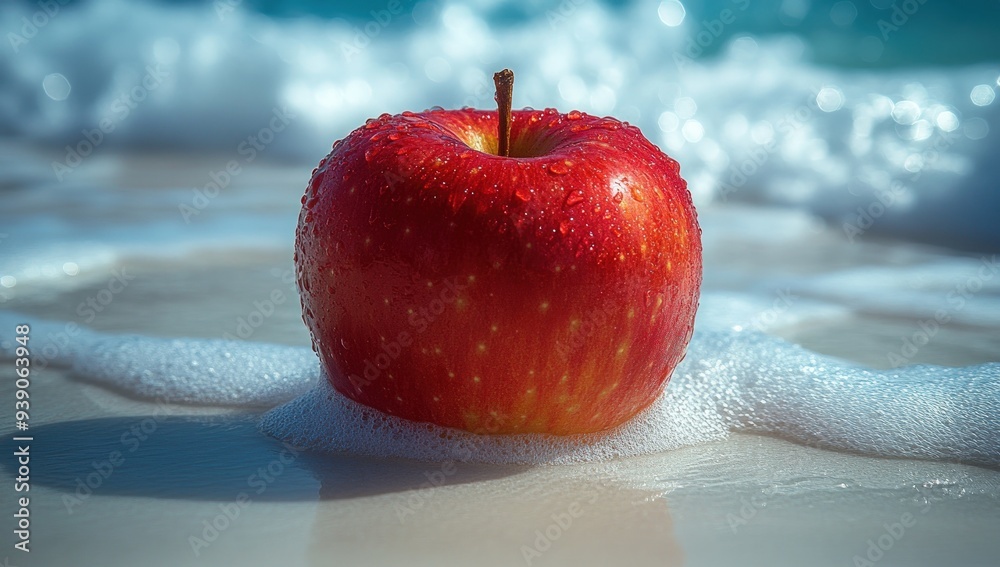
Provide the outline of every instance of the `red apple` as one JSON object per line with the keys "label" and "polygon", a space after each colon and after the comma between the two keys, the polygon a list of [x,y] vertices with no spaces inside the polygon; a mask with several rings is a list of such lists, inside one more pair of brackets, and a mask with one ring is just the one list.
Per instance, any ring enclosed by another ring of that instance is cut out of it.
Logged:
{"label": "red apple", "polygon": [[[296,265],[304,318],[330,381],[345,396],[394,416],[477,432],[575,434],[613,428],[643,410],[661,393],[690,340],[701,278],[700,231],[690,196],[676,162],[653,145],[632,125],[575,111],[521,110],[505,115],[500,112],[467,109],[381,115],[334,144],[331,153],[319,163],[305,193],[296,236]],[[509,156],[498,149],[508,123]]]}

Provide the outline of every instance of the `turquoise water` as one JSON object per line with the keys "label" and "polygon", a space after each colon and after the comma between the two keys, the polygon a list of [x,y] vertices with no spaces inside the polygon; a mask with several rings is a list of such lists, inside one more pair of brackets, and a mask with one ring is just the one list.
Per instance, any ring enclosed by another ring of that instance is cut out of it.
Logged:
{"label": "turquoise water", "polygon": [[[961,65],[997,61],[1000,57],[1000,46],[995,39],[995,27],[1000,21],[1000,5],[994,2],[971,2],[953,3],[928,0],[796,0],[784,1],[726,0],[705,0],[683,3],[687,16],[720,40],[702,49],[705,56],[717,56],[730,39],[744,35],[762,37],[790,34],[800,37],[808,44],[812,61],[835,66],[878,68],[935,65]],[[263,14],[281,18],[310,17],[339,18],[361,25],[371,19],[371,11],[386,10],[387,2],[376,0],[349,2],[247,0],[244,4]],[[483,14],[492,25],[515,27],[531,20],[561,16],[562,12],[590,0],[566,0],[562,2],[513,3],[505,2],[486,4]],[[621,12],[639,1],[600,1],[613,12]],[[732,23],[720,26],[714,23],[727,8],[735,13]],[[875,44],[866,45],[869,36],[881,40],[882,49],[877,57]]]}

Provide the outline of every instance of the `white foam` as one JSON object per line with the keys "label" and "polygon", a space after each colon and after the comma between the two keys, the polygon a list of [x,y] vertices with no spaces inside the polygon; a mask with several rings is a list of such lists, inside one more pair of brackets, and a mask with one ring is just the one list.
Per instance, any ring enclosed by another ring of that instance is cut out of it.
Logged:
{"label": "white foam", "polygon": [[[498,463],[562,463],[587,461],[658,452],[726,437],[728,431],[744,431],[784,437],[804,444],[877,456],[949,460],[1000,467],[1000,363],[960,368],[917,366],[881,372],[845,363],[756,332],[701,329],[694,334],[686,359],[678,366],[665,393],[650,408],[618,429],[594,435],[559,437],[537,435],[483,436],[393,418],[344,398],[322,380],[316,358],[308,349],[230,341],[113,336],[86,332],[58,360],[71,366],[78,377],[141,397],[175,402],[251,407],[275,404],[302,395],[262,416],[261,429],[271,435],[314,450],[430,460],[462,459]],[[35,338],[60,330],[62,325],[33,321]],[[0,326],[26,319],[16,313],[0,312]],[[8,358],[14,345],[5,341],[3,351]]]}
{"label": "white foam", "polygon": [[90,345],[85,355],[76,357],[72,366],[73,373],[93,382],[115,388],[145,399],[157,399],[165,402],[250,407],[271,407],[302,393],[317,382],[321,375],[315,355],[308,349],[260,343],[209,339],[160,339],[138,336],[100,337]]}
{"label": "white foam", "polygon": [[420,424],[389,416],[348,399],[324,382],[305,395],[266,414],[259,425],[264,432],[299,446],[324,451],[430,460],[456,459],[494,463],[549,463],[556,464],[593,461],[665,451],[685,446],[724,438],[727,431],[721,416],[690,397],[680,394],[685,386],[672,387],[643,413],[615,430],[596,434],[563,437],[533,434],[498,436],[478,435],[428,424]]}
{"label": "white foam", "polygon": [[912,367],[894,372],[880,372],[859,368],[816,354],[759,333],[720,331],[695,333],[685,361],[676,370],[666,392],[649,409],[620,428],[603,434],[565,437],[530,435],[489,438],[388,417],[349,401],[325,384],[296,400],[267,414],[260,423],[265,432],[303,446],[324,450],[433,460],[449,458],[457,451],[466,451],[470,460],[505,463],[561,463],[586,461],[657,452],[724,437],[727,431],[745,431],[780,436],[809,445],[879,456],[950,460],[1000,466],[1000,363],[958,369],[929,366]]}
{"label": "white foam", "polygon": [[[139,398],[170,403],[247,407],[272,407],[303,393],[316,384],[321,375],[316,357],[309,349],[245,341],[177,338],[165,339],[132,335],[114,335],[95,332],[72,323],[59,323],[26,316],[10,311],[0,311],[0,328],[13,329],[15,325],[30,323],[30,344],[35,366],[67,367],[77,377]],[[9,336],[0,341],[0,357],[11,358],[17,345]]]}

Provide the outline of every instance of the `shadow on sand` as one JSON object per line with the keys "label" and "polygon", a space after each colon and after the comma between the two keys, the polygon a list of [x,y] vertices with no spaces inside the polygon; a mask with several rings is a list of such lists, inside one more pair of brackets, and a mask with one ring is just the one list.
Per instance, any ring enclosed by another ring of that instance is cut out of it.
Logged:
{"label": "shadow on sand", "polygon": [[[417,489],[434,483],[459,484],[514,475],[526,468],[466,463],[449,468],[437,463],[308,452],[261,434],[256,427],[256,416],[240,415],[236,416],[141,416],[66,421],[31,428],[31,482],[78,496],[90,494],[140,496],[175,499],[193,499],[231,501],[242,491],[255,500],[283,501],[354,498]],[[3,452],[16,451],[16,443],[6,435]],[[17,475],[15,459],[2,461],[8,472]]]}

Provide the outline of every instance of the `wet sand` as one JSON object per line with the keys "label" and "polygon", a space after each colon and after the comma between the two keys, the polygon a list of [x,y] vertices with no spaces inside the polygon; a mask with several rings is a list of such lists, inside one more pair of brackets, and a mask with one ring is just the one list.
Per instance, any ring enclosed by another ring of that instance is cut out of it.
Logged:
{"label": "wet sand", "polygon": [[[745,565],[848,565],[877,556],[879,565],[941,565],[960,557],[963,565],[991,565],[1000,552],[1000,472],[955,464],[870,458],[808,448],[777,439],[745,435],[662,454],[573,466],[505,467],[467,463],[432,463],[304,453],[258,433],[255,412],[162,405],[130,399],[77,380],[63,370],[51,368],[37,372],[32,387],[32,506],[33,530],[31,559],[11,555],[12,565],[324,565],[343,562],[362,565]],[[92,325],[102,330],[165,336],[219,337],[234,330],[256,299],[281,286],[291,295],[250,339],[287,344],[308,344],[295,297],[281,278],[288,259],[264,254],[251,257],[133,265],[137,278]],[[66,319],[73,307],[103,284],[20,303],[13,307],[32,316]],[[865,332],[836,335],[812,348],[864,353],[873,336],[895,337],[898,326],[852,325]],[[14,375],[6,365],[0,372],[0,397],[11,400]],[[943,363],[969,364],[976,358],[944,347]],[[125,459],[98,480],[91,473],[109,470],[106,462],[115,450]],[[941,344],[962,343],[964,330],[945,331]],[[4,484],[14,482],[10,459],[0,469]]]}

